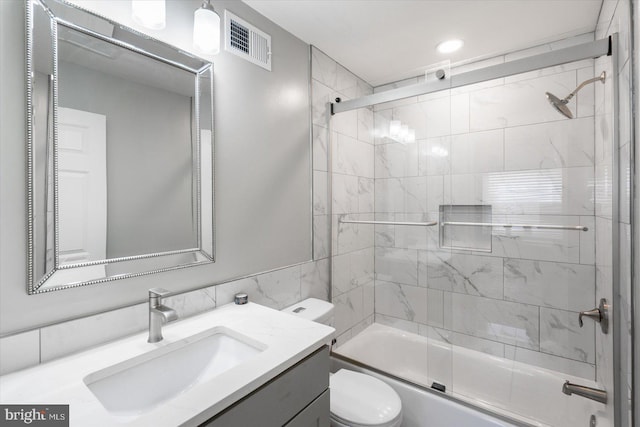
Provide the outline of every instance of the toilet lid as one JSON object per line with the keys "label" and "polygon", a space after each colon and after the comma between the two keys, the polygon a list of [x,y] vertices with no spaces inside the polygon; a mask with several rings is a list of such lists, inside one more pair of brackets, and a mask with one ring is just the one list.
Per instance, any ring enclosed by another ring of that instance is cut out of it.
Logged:
{"label": "toilet lid", "polygon": [[330,404],[331,412],[339,419],[359,425],[382,425],[392,422],[401,414],[401,401],[396,392],[388,385],[372,376],[344,369],[341,369],[330,377]]}

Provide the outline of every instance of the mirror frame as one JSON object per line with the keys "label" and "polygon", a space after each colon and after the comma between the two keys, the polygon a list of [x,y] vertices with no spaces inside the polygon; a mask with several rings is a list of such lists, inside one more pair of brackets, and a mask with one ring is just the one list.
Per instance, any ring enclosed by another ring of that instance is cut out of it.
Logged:
{"label": "mirror frame", "polygon": [[[28,254],[27,291],[30,295],[164,272],[215,262],[215,172],[213,64],[205,60],[104,17],[63,0],[27,0],[25,17],[26,23],[26,51],[27,179],[27,248]],[[197,208],[193,211],[197,241],[197,247],[61,265],[59,258],[59,239],[58,142],[58,44],[57,30],[58,24],[133,52],[192,73],[194,77],[195,100],[193,109],[195,128],[192,138],[192,174],[196,189],[192,193],[192,204]],[[53,61],[52,68],[53,72],[52,111],[48,114],[52,119],[52,135],[47,136],[46,145],[51,148],[53,169],[51,178],[53,191],[53,268],[45,267],[43,277],[35,277],[35,258],[47,252],[47,246],[38,248],[36,240],[36,190],[34,112],[33,94],[35,74],[33,53],[34,49],[34,7],[42,7],[50,18],[51,51]],[[210,248],[203,248],[203,232],[201,166],[203,159],[201,155],[202,131],[201,126],[202,80],[208,85],[211,117],[206,119],[211,122],[211,213],[204,216],[206,220],[211,220],[210,228],[211,234],[206,240],[210,242]],[[57,16],[52,7],[60,11],[68,11],[71,16],[78,15],[106,23],[125,32],[128,39],[140,41],[144,48],[97,32]],[[82,269],[94,266],[105,266],[105,277],[78,279],[74,276],[82,275]],[[55,274],[62,275],[73,272],[74,279],[63,284],[46,284]],[[126,272],[109,275],[106,270],[107,265],[119,263]],[[192,255],[193,261],[180,261],[185,256]],[[151,258],[156,265],[157,269],[148,267]],[[166,58],[168,52],[173,58]]]}

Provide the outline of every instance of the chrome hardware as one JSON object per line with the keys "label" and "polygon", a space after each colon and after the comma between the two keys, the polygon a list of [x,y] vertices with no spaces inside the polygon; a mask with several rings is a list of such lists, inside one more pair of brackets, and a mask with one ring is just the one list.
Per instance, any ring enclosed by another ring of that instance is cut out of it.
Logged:
{"label": "chrome hardware", "polygon": [[608,315],[609,306],[606,299],[602,298],[599,303],[599,307],[587,311],[583,311],[579,313],[579,326],[583,328],[583,317],[587,317],[592,318],[595,322],[600,323],[601,328],[603,333],[606,334],[608,333],[608,325],[609,313]]}
{"label": "chrome hardware", "polygon": [[511,224],[493,223],[471,222],[454,222],[448,221],[441,224],[444,226],[481,226],[494,227],[513,228],[536,229],[566,230],[583,231],[588,231],[588,227],[584,226],[574,226],[534,224]]}
{"label": "chrome hardware", "polygon": [[406,222],[384,221],[372,221],[367,220],[367,221],[346,220],[340,219],[339,221],[340,223],[361,224],[384,225],[393,225],[416,226],[433,226],[437,225],[437,221],[425,222]]}
{"label": "chrome hardware", "polygon": [[607,392],[603,390],[593,388],[570,383],[569,381],[565,381],[562,388],[563,393],[570,396],[574,394],[596,401],[605,404],[607,403]]}
{"label": "chrome hardware", "polygon": [[592,414],[590,418],[590,420],[589,427],[596,427],[596,419],[595,415]]}
{"label": "chrome hardware", "polygon": [[161,288],[153,288],[149,290],[149,332],[148,343],[155,343],[163,340],[162,331],[162,324],[178,319],[176,311],[162,304],[162,299],[170,294],[170,292]]}
{"label": "chrome hardware", "polygon": [[243,305],[248,303],[248,295],[245,293],[239,293],[234,296],[234,303],[237,305]]}

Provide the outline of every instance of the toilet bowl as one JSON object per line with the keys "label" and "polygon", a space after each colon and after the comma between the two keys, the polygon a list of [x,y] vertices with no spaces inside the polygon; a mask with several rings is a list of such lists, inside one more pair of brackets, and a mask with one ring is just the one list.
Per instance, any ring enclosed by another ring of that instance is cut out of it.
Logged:
{"label": "toilet bowl", "polygon": [[[330,376],[330,398],[331,426],[338,427],[397,427],[401,425],[402,419],[402,408],[401,401],[397,393],[388,385],[382,381],[369,375],[345,369],[341,369]],[[302,317],[306,319],[333,326],[333,304],[314,298],[310,298],[284,309],[283,312]]]}

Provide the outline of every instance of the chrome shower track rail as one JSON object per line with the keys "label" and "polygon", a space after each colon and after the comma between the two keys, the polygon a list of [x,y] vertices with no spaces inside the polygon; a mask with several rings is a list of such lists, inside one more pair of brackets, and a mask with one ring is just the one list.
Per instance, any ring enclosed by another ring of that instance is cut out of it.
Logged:
{"label": "chrome shower track rail", "polygon": [[438,221],[426,222],[405,222],[383,221],[370,221],[364,220],[360,221],[356,220],[346,220],[340,219],[339,222],[342,223],[361,224],[384,225],[392,225],[415,226],[434,226],[438,224]]}
{"label": "chrome shower track rail", "polygon": [[588,231],[588,227],[584,226],[574,226],[554,225],[550,225],[522,224],[512,224],[492,223],[470,222],[442,222],[442,226],[483,226],[494,227],[513,228],[536,229],[563,230]]}

